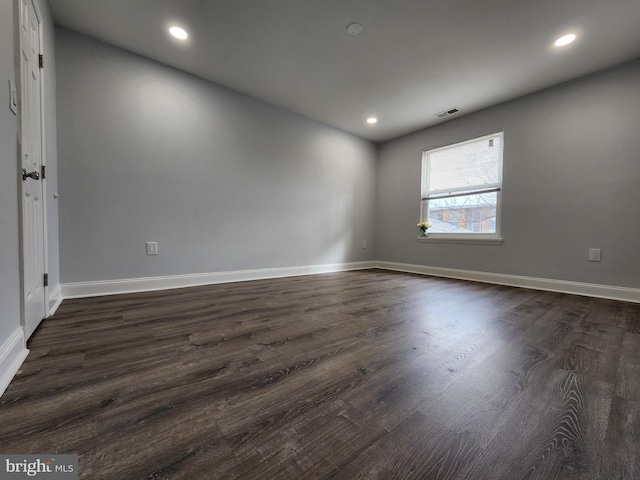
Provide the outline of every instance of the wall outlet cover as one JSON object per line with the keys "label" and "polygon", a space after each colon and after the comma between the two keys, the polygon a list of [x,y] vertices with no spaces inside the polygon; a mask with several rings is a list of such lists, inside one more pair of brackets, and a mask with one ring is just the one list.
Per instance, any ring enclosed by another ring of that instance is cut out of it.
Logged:
{"label": "wall outlet cover", "polygon": [[146,254],[149,255],[158,255],[158,246],[157,242],[146,242]]}

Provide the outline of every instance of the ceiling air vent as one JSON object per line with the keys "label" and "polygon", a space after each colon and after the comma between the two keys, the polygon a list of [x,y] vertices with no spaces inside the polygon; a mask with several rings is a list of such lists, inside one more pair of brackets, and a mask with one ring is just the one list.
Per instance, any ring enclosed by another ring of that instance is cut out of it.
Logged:
{"label": "ceiling air vent", "polygon": [[449,109],[439,113],[435,114],[435,116],[439,118],[443,118],[459,112],[459,109],[454,107],[454,108]]}

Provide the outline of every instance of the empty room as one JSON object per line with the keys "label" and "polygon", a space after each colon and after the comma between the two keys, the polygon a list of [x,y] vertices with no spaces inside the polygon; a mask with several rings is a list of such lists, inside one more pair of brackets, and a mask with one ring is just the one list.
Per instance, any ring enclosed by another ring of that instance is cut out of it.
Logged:
{"label": "empty room", "polygon": [[634,480],[640,476],[640,2],[625,0],[496,1],[368,0],[0,0],[0,478],[131,479],[525,479]]}

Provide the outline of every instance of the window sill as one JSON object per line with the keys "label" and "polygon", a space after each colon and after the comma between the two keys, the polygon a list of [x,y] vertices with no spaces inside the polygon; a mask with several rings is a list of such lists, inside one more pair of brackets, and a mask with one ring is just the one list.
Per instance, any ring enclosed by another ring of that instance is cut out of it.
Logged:
{"label": "window sill", "polygon": [[417,240],[421,243],[439,243],[462,244],[487,245],[500,245],[504,242],[502,237],[471,237],[473,236],[465,237],[453,237],[449,236],[441,237],[433,235],[430,235],[426,237],[418,237]]}

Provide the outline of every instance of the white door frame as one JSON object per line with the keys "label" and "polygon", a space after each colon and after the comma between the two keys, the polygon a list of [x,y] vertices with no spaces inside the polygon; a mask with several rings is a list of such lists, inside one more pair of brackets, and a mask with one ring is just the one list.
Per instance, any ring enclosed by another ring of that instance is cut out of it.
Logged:
{"label": "white door frame", "polygon": [[[17,163],[19,202],[20,259],[21,323],[25,336],[25,344],[28,339],[27,335],[26,320],[25,264],[26,255],[27,253],[24,244],[24,217],[23,208],[24,182],[21,175],[22,171],[23,143],[25,139],[23,116],[23,75],[27,72],[22,72],[21,52],[22,46],[22,36],[20,32],[23,14],[21,0],[14,0],[16,32],[18,32],[16,50],[16,68],[18,79],[16,85],[19,90],[18,124],[20,139]],[[42,274],[48,273],[47,224],[47,188],[46,175],[38,181],[41,185],[42,219],[42,244],[36,247],[42,249],[44,270]],[[46,166],[46,141],[44,114],[44,70],[41,68],[39,77],[40,103],[38,110],[40,127],[40,156],[42,168]],[[41,55],[44,50],[44,35],[41,12],[35,0],[25,0],[32,5],[38,21],[38,48]],[[49,287],[44,285],[44,304],[43,319],[49,316]]]}

